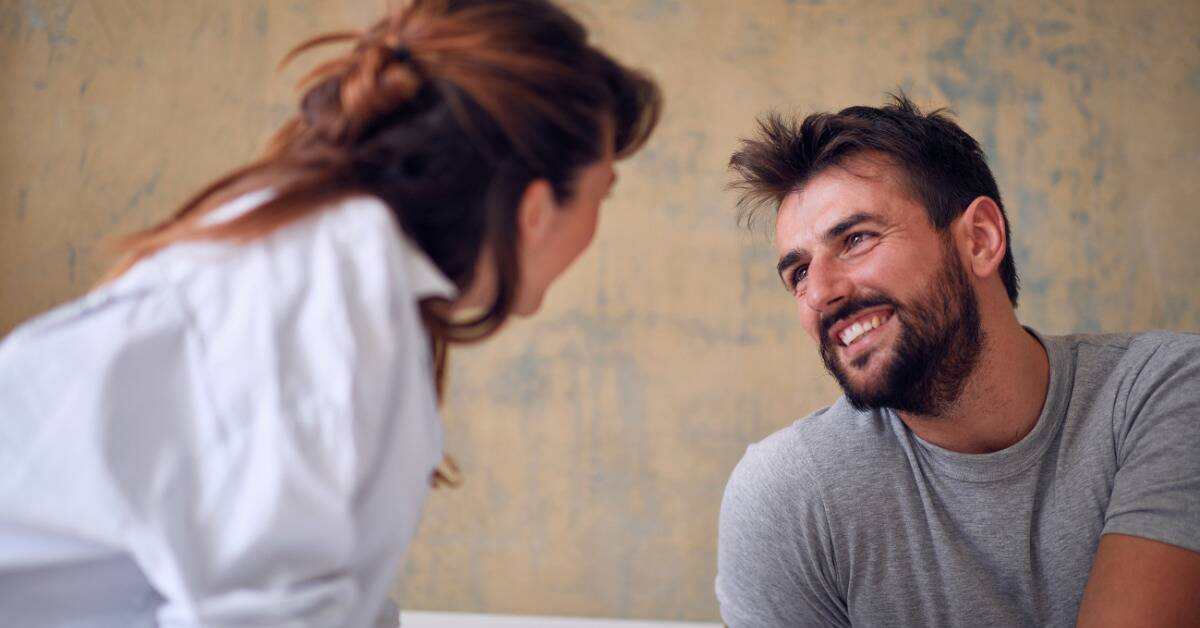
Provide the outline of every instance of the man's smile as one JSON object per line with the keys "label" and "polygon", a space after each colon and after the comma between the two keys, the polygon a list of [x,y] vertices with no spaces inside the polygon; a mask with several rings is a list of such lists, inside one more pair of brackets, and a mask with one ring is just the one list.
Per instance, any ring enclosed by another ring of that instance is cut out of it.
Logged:
{"label": "man's smile", "polygon": [[836,338],[841,346],[848,347],[867,336],[869,332],[879,327],[892,318],[895,310],[890,306],[882,306],[863,311],[836,324],[830,330],[830,335]]}
{"label": "man's smile", "polygon": [[851,313],[840,317],[837,322],[826,326],[827,331],[824,340],[825,352],[838,355],[842,363],[860,368],[864,366],[868,355],[885,337],[889,324],[895,316],[895,308],[893,304],[876,304],[863,307],[848,306]]}

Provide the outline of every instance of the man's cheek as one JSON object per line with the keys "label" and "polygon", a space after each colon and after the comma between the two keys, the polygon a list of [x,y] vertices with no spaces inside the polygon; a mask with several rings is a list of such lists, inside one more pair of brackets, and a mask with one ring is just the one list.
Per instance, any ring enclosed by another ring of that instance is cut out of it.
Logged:
{"label": "man's cheek", "polygon": [[798,306],[799,310],[798,314],[800,319],[801,325],[807,335],[813,340],[819,344],[820,342],[819,322],[816,317],[811,314],[811,310],[801,303]]}

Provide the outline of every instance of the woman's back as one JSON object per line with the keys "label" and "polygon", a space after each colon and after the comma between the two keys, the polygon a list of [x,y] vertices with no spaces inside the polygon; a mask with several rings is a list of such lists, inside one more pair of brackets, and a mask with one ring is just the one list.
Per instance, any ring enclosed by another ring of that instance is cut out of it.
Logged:
{"label": "woman's back", "polygon": [[[401,235],[387,206],[370,197],[354,197],[247,244],[205,242],[176,244],[142,261],[118,280],[24,325],[0,345],[0,465],[7,471],[0,480],[0,624],[17,625],[153,626],[156,621],[249,623],[298,616],[323,625],[363,624],[384,606],[389,585],[414,529],[431,473],[443,454],[426,338],[416,300],[428,296],[451,297],[455,291],[418,249]],[[255,193],[217,210],[213,218],[231,218],[265,198]]]}

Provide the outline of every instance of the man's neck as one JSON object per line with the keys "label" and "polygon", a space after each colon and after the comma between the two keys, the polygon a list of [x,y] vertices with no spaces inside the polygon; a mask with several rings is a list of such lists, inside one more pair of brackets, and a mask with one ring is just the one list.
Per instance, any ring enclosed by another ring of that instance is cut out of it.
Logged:
{"label": "man's neck", "polygon": [[967,381],[958,399],[943,415],[935,417],[899,413],[900,417],[910,429],[925,441],[952,451],[977,454],[995,452],[1016,444],[1034,428],[1045,404],[1049,381],[1049,366],[1047,354],[1040,342],[1021,326],[1014,315],[985,328],[986,340],[974,372]]}

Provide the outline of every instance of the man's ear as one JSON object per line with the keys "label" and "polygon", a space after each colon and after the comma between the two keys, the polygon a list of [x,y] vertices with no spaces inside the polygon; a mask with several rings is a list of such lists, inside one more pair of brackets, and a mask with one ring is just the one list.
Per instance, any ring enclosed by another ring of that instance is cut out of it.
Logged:
{"label": "man's ear", "polygon": [[1003,260],[1007,246],[1005,218],[996,202],[989,197],[981,196],[975,199],[955,221],[954,228],[961,252],[965,255],[970,270],[976,277],[984,277],[995,273]]}
{"label": "man's ear", "polygon": [[547,180],[539,178],[531,181],[526,187],[518,206],[518,226],[520,242],[523,246],[538,245],[543,241],[550,232],[557,209],[553,189]]}

